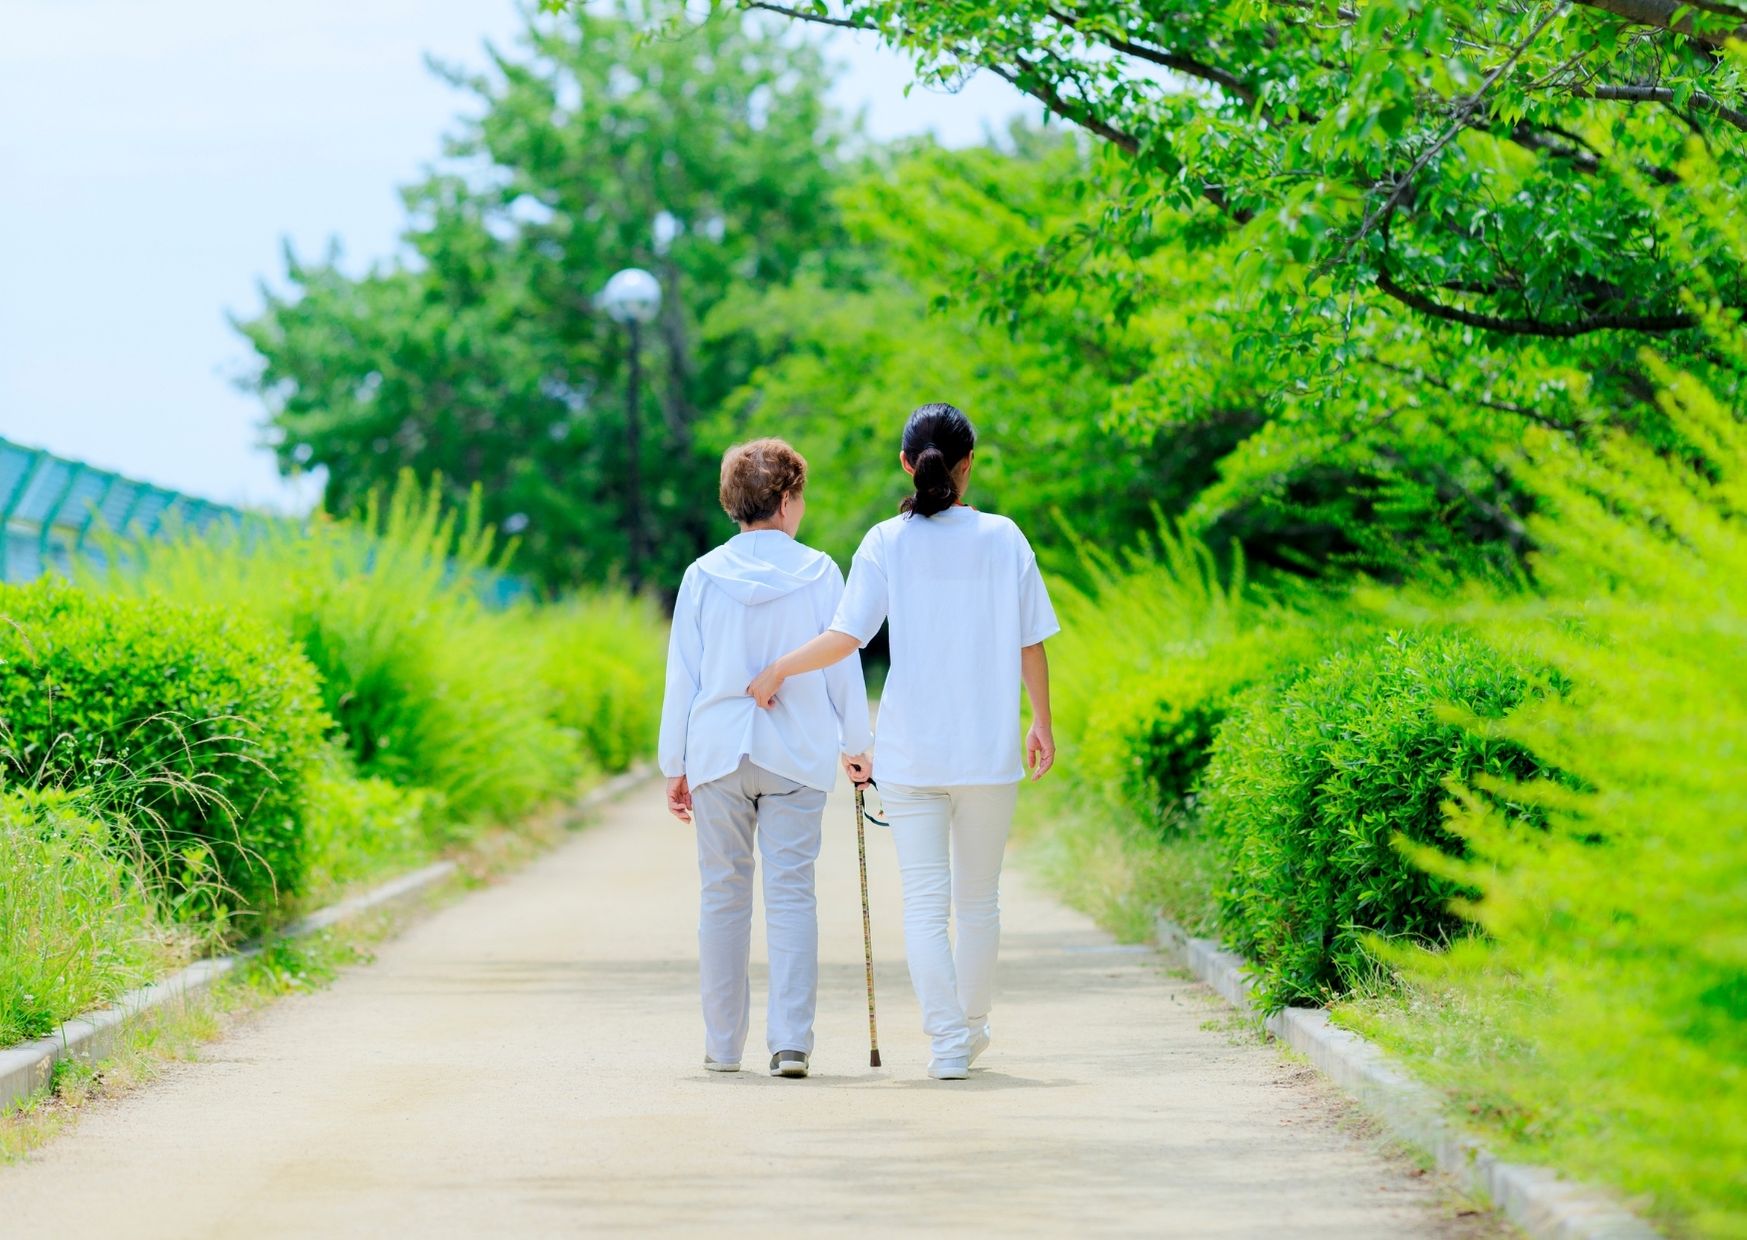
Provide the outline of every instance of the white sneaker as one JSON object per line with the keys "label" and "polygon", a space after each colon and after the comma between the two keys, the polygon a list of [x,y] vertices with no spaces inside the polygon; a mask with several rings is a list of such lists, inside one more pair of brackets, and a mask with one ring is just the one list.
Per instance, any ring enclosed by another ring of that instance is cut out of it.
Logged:
{"label": "white sneaker", "polygon": [[991,1043],[991,1038],[986,1029],[972,1036],[967,1059],[967,1066],[974,1066],[977,1060],[989,1047]]}
{"label": "white sneaker", "polygon": [[938,1058],[931,1061],[928,1070],[929,1077],[938,1080],[962,1080],[968,1077],[969,1065],[967,1057]]}
{"label": "white sneaker", "polygon": [[705,1069],[710,1072],[727,1073],[737,1072],[741,1070],[741,1065],[738,1061],[725,1063],[715,1061],[707,1056],[704,1063]]}

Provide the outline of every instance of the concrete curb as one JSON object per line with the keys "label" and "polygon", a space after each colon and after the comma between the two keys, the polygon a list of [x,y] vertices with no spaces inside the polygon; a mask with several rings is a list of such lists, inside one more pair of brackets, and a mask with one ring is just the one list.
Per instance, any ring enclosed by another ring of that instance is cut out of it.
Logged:
{"label": "concrete curb", "polygon": [[[114,1004],[67,1021],[50,1035],[0,1050],[0,1114],[49,1086],[56,1063],[71,1058],[93,1063],[114,1053],[127,1027],[144,1014],[172,1001],[184,1001],[201,993],[260,950],[250,946],[231,955],[196,961],[170,976],[124,994]],[[278,932],[278,939],[305,936],[374,909],[409,898],[450,878],[459,870],[454,861],[439,861],[294,921]],[[580,798],[574,811],[586,812],[617,798],[650,777],[654,767],[645,763],[610,779]]]}
{"label": "concrete curb", "polygon": [[1245,960],[1211,940],[1192,938],[1176,924],[1161,916],[1156,922],[1156,940],[1162,952],[1183,965],[1246,1016],[1259,1020],[1273,1037],[1298,1052],[1378,1119],[1393,1137],[1426,1153],[1467,1192],[1491,1201],[1513,1223],[1535,1240],[1651,1240],[1661,1234],[1604,1191],[1565,1179],[1549,1168],[1504,1162],[1473,1137],[1460,1133],[1444,1116],[1440,1098],[1363,1037],[1333,1025],[1325,1011],[1290,1007],[1264,1019],[1250,997]]}
{"label": "concrete curb", "polygon": [[583,796],[575,807],[577,812],[586,812],[617,799],[631,789],[654,777],[657,772],[654,762],[642,762],[607,780]]}

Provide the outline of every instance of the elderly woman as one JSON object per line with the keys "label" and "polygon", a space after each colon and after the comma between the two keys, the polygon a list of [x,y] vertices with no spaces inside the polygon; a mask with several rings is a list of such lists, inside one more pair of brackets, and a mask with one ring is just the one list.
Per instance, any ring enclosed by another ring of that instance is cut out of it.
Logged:
{"label": "elderly woman", "polygon": [[822,814],[841,754],[853,777],[864,780],[870,735],[868,706],[859,658],[795,678],[778,709],[761,712],[746,695],[747,681],[774,658],[827,626],[844,592],[843,574],[830,558],[795,541],[805,510],[806,462],[781,439],[765,439],[733,447],[723,457],[720,492],[722,506],[741,532],[692,564],[683,577],[673,616],[659,752],[670,812],[695,826],[702,888],[699,936],[706,1070],[727,1072],[739,1070],[750,1014],[749,956],[755,843],[764,863],[763,887],[769,956],[768,1043],[772,1076],[806,1077],[814,1044],[818,942],[814,866],[820,847]]}

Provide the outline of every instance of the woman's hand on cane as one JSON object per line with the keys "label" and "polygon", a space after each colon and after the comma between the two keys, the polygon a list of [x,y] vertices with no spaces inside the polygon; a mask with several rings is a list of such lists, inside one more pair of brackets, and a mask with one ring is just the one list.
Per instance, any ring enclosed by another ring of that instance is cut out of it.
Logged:
{"label": "woman's hand on cane", "polygon": [[872,759],[866,753],[855,755],[844,755],[842,759],[843,768],[853,784],[859,787],[869,784],[872,780]]}

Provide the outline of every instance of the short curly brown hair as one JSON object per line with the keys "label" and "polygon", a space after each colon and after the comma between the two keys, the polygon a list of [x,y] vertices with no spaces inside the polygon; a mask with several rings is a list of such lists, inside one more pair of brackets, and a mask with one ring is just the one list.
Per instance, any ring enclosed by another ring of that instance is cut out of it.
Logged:
{"label": "short curly brown hair", "polygon": [[751,524],[769,519],[779,511],[783,496],[803,491],[806,479],[806,461],[788,443],[778,438],[764,438],[731,447],[723,456],[719,497],[726,514],[741,524]]}

